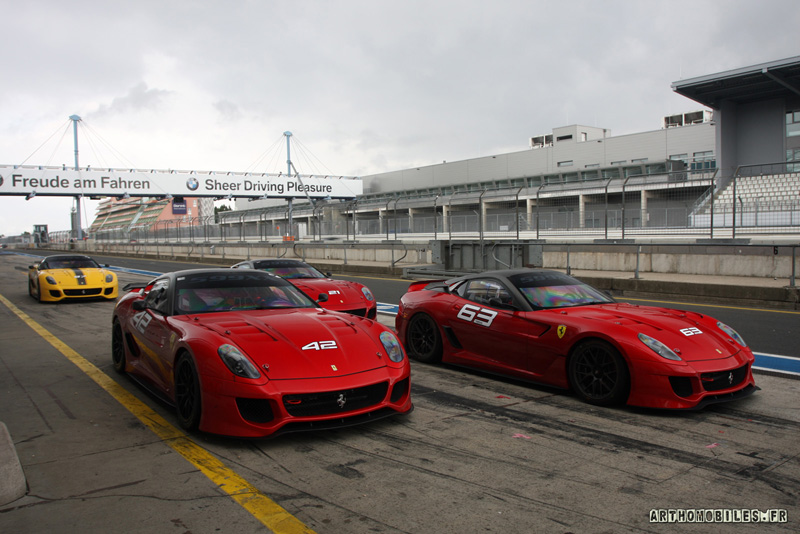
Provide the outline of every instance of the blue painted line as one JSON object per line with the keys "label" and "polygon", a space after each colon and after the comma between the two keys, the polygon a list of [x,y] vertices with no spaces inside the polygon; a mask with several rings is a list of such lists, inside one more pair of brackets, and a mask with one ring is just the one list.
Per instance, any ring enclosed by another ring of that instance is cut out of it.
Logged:
{"label": "blue painted line", "polygon": [[379,313],[383,313],[395,315],[399,312],[399,305],[385,303],[377,302],[377,310]]}
{"label": "blue painted line", "polygon": [[782,372],[800,377],[800,359],[786,356],[758,353],[754,353],[755,361],[752,369],[757,369]]}
{"label": "blue painted line", "polygon": [[156,277],[164,273],[133,269],[113,266],[109,266],[109,269],[116,271],[128,273],[133,274],[138,274]]}

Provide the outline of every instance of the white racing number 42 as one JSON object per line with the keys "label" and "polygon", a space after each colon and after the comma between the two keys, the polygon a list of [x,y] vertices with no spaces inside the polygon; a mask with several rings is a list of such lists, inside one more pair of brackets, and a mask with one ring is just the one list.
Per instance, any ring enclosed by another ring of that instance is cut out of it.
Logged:
{"label": "white racing number 42", "polygon": [[492,322],[496,317],[498,312],[496,311],[469,304],[465,304],[458,312],[457,317],[463,320],[487,327],[491,326]]}
{"label": "white racing number 42", "polygon": [[325,341],[318,341],[312,342],[300,348],[303,350],[322,350],[335,349],[337,348],[337,344],[335,340],[329,340]]}

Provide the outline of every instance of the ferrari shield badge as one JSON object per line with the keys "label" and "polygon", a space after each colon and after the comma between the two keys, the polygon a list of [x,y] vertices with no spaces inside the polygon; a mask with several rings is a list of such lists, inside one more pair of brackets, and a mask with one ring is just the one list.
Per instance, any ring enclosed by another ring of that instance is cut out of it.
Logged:
{"label": "ferrari shield badge", "polygon": [[557,328],[557,335],[559,339],[563,338],[566,332],[566,326],[564,325],[559,325]]}

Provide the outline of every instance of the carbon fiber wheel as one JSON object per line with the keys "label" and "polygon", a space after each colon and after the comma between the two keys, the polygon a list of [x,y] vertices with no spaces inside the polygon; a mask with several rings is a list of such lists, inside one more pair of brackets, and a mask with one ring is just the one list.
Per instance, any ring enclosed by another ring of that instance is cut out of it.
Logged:
{"label": "carbon fiber wheel", "polygon": [[197,371],[193,359],[185,353],[179,357],[175,370],[175,398],[178,421],[181,427],[189,431],[196,430],[199,425],[201,413],[201,390]]}
{"label": "carbon fiber wheel", "polygon": [[442,358],[442,340],[439,329],[432,317],[424,313],[420,313],[412,317],[408,325],[406,332],[406,348],[410,357],[416,360],[427,363],[433,363],[440,362]]}
{"label": "carbon fiber wheel", "polygon": [[630,385],[630,376],[626,363],[618,351],[612,345],[600,340],[588,340],[575,348],[569,360],[568,371],[570,384],[577,395],[587,402],[592,404],[604,406],[623,403],[628,397]]}
{"label": "carbon fiber wheel", "polygon": [[126,361],[123,332],[120,324],[118,320],[114,320],[112,328],[112,361],[115,371],[121,374],[125,374]]}

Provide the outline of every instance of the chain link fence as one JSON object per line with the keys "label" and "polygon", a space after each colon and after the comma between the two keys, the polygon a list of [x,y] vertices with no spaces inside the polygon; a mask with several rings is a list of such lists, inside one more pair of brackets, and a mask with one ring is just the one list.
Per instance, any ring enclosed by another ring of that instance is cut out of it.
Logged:
{"label": "chain link fence", "polygon": [[473,184],[435,195],[400,195],[382,201],[366,198],[345,202],[295,202],[290,229],[288,209],[278,207],[220,213],[218,224],[212,217],[157,222],[150,226],[100,230],[92,236],[99,241],[130,242],[235,242],[297,239],[315,241],[327,240],[472,239],[540,239],[578,236],[599,239],[620,239],[644,236],[687,236],[732,237],[765,234],[800,234],[800,170],[788,163],[741,167],[724,182],[715,169],[690,169],[660,174],[637,174],[621,167],[618,173],[598,171],[596,180],[582,181],[565,174],[550,182],[546,176],[530,179],[526,186],[486,188]]}

